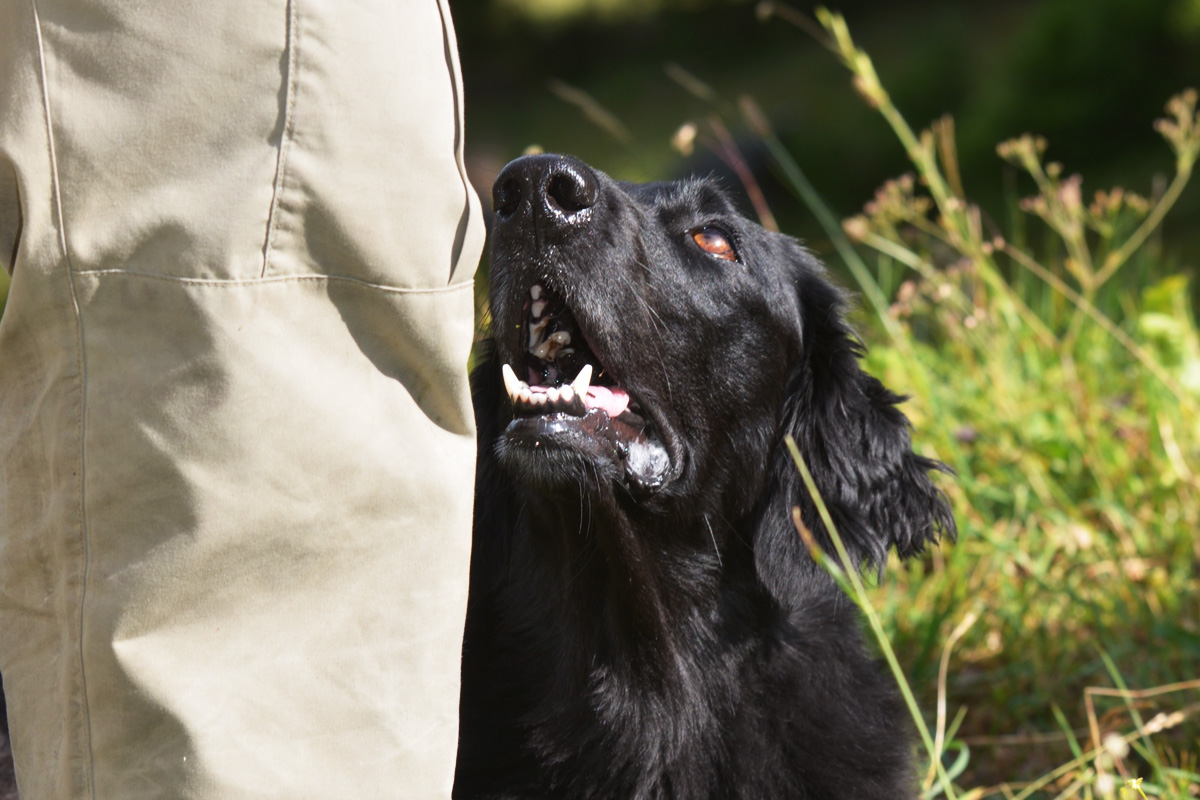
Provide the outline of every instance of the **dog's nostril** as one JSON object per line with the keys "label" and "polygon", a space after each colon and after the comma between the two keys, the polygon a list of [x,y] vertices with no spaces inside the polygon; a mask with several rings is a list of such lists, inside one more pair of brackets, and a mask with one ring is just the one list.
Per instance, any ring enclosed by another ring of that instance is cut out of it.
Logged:
{"label": "dog's nostril", "polygon": [[549,202],[567,214],[572,214],[591,207],[595,204],[597,197],[597,188],[595,180],[589,175],[567,168],[551,176],[546,187],[546,195]]}
{"label": "dog's nostril", "polygon": [[508,216],[515,212],[519,207],[522,200],[522,190],[518,181],[513,178],[509,178],[496,184],[493,191],[493,208],[499,215]]}

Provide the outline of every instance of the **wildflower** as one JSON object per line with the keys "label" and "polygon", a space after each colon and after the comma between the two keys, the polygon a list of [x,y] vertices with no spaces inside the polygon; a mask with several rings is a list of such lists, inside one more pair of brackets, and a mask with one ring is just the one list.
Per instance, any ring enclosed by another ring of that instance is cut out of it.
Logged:
{"label": "wildflower", "polygon": [[1114,732],[1110,732],[1103,737],[1102,743],[1104,748],[1114,759],[1119,760],[1123,759],[1127,757],[1130,749],[1127,741],[1121,735]]}
{"label": "wildflower", "polygon": [[1082,193],[1081,189],[1082,177],[1078,174],[1074,174],[1059,185],[1059,198],[1065,210],[1073,216],[1082,208]]}
{"label": "wildflower", "polygon": [[685,156],[693,154],[695,141],[698,133],[698,128],[694,123],[688,122],[681,126],[672,137],[671,142],[671,146],[678,152]]}
{"label": "wildflower", "polygon": [[853,240],[858,241],[864,241],[870,232],[870,226],[867,217],[860,215],[843,220],[843,229],[847,236]]}

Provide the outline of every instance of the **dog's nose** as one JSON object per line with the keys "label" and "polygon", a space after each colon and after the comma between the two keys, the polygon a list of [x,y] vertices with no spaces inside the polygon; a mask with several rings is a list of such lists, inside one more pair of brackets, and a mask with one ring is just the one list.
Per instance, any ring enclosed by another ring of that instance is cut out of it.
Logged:
{"label": "dog's nose", "polygon": [[510,162],[497,177],[493,190],[493,206],[500,222],[527,214],[554,225],[579,223],[587,217],[586,211],[594,206],[598,197],[598,182],[594,172],[583,162],[570,156],[552,155],[537,155],[523,157]]}

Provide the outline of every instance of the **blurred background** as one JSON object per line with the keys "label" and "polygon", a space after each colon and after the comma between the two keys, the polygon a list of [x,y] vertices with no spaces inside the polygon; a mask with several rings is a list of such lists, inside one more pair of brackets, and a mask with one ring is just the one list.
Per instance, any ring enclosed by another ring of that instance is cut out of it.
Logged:
{"label": "blurred background", "polygon": [[[688,121],[700,122],[714,114],[721,101],[702,101],[680,85],[681,70],[715,90],[727,104],[746,93],[756,100],[795,159],[833,209],[844,217],[857,212],[883,180],[909,170],[901,147],[882,119],[853,92],[845,69],[814,38],[776,17],[760,23],[753,0],[454,0],[466,95],[467,152],[474,181],[485,199],[497,170],[530,146],[573,154],[618,178],[643,181],[699,172],[729,172],[711,150],[701,146],[687,159],[671,147],[672,135]],[[1149,177],[1168,175],[1174,159],[1150,125],[1171,95],[1200,81],[1200,0],[993,0],[983,3],[948,0],[847,0],[830,7],[844,14],[860,45],[870,54],[896,104],[915,128],[950,113],[957,123],[959,153],[968,194],[994,214],[1001,214],[1004,192],[1024,190],[994,152],[998,142],[1031,131],[1049,139],[1049,157],[1086,176],[1085,190],[1117,184],[1150,195]],[[776,176],[750,132],[730,126],[782,227],[825,251],[824,236]],[[1188,240],[1181,253],[1195,254],[1200,232],[1194,213],[1200,206],[1200,192],[1190,192],[1166,226],[1166,235]],[[592,103],[612,116],[598,120]],[[798,3],[793,7],[811,16],[812,6]]]}

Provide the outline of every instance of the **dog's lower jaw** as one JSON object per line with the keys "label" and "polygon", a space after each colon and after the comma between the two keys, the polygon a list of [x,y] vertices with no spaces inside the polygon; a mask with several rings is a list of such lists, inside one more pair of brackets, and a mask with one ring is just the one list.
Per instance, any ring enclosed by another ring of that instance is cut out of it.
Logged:
{"label": "dog's lower jaw", "polygon": [[520,483],[548,491],[558,490],[569,493],[573,490],[586,494],[606,491],[611,484],[620,485],[636,498],[644,499],[662,489],[671,476],[672,462],[666,448],[653,432],[631,428],[620,419],[612,420],[604,411],[592,410],[582,417],[559,413],[514,419],[495,444],[500,465]]}

